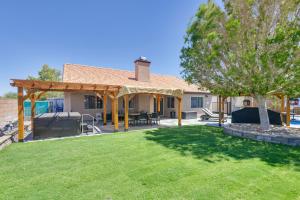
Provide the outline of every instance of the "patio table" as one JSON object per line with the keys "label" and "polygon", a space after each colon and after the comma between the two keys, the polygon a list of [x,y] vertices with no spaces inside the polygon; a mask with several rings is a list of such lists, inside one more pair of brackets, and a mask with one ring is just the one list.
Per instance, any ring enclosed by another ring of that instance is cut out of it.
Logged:
{"label": "patio table", "polygon": [[[129,116],[134,118],[134,121],[138,120],[138,117],[142,114],[140,113],[129,113]],[[149,113],[147,113],[147,125],[151,124],[150,123],[150,118],[151,114]]]}
{"label": "patio table", "polygon": [[134,119],[133,124],[134,126],[136,122],[137,121],[139,116],[140,116],[140,113],[130,113],[128,114],[130,118],[131,117]]}

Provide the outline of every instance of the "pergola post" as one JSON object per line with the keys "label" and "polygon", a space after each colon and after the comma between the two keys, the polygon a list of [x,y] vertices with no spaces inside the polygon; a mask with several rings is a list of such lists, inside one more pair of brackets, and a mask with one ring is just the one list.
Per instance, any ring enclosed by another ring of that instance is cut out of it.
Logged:
{"label": "pergola post", "polygon": [[18,87],[18,140],[19,142],[23,142],[24,138],[24,112],[23,95],[23,89],[22,87]]}
{"label": "pergola post", "polygon": [[182,97],[177,97],[178,103],[178,126],[182,126]]}
{"label": "pergola post", "polygon": [[114,119],[115,109],[115,105],[114,98],[111,98],[111,120],[112,126],[114,123],[114,121],[115,117]]}
{"label": "pergola post", "polygon": [[125,131],[128,131],[128,126],[129,128],[128,121],[128,113],[129,107],[128,109],[129,105],[129,98],[127,93],[125,96],[124,94],[124,105],[125,103],[124,108],[125,106],[124,110],[125,108],[124,117],[124,127]]}
{"label": "pergola post", "polygon": [[103,99],[103,125],[107,125],[107,94],[104,94]]}
{"label": "pergola post", "polygon": [[221,105],[222,101],[221,98],[222,98],[220,94],[218,97],[218,104],[219,118],[219,127],[221,127],[221,117],[222,119],[221,110]]}
{"label": "pergola post", "polygon": [[115,110],[114,115],[114,132],[118,132],[118,99],[116,96],[114,99],[114,112]]}
{"label": "pergola post", "polygon": [[286,107],[286,126],[289,127],[290,127],[290,100],[289,96],[287,96]]}
{"label": "pergola post", "polygon": [[157,99],[156,97],[157,101],[157,112],[159,115],[160,111],[160,95],[157,95]]}
{"label": "pergola post", "polygon": [[34,123],[35,113],[36,107],[35,105],[36,97],[34,93],[30,95],[31,105],[31,129],[33,135],[34,133]]}
{"label": "pergola post", "polygon": [[281,95],[281,99],[280,97],[281,101],[280,115],[281,117],[282,125],[284,125],[284,119],[283,114],[285,110],[284,106],[285,108],[285,104],[284,95]]}

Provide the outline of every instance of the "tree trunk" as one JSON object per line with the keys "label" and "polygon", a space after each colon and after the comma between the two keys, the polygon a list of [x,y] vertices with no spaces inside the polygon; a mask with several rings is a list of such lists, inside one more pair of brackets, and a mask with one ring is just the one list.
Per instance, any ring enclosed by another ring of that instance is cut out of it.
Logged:
{"label": "tree trunk", "polygon": [[268,113],[267,108],[266,102],[266,98],[264,96],[258,95],[256,96],[255,97],[255,98],[258,104],[259,115],[260,119],[260,126],[263,131],[268,130],[270,129],[270,125]]}

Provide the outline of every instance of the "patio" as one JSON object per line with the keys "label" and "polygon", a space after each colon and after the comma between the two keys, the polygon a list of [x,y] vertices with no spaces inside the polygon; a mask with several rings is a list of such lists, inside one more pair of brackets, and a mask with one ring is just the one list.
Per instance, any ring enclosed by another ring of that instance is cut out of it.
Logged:
{"label": "patio", "polygon": [[[161,118],[159,124],[147,125],[143,125],[129,126],[130,130],[139,130],[148,129],[159,128],[174,127],[178,126],[178,121],[177,119],[165,118]],[[181,120],[182,124],[182,126],[205,125],[218,127],[219,126],[219,122],[210,120],[203,121],[199,118],[195,119],[183,119]],[[107,122],[107,125],[104,126],[103,124],[99,125],[100,124],[95,124],[101,131],[101,133],[113,133],[114,131],[114,126],[111,122]],[[124,122],[120,120],[119,124],[120,132],[125,132],[124,127]],[[225,126],[231,124],[231,116],[228,116],[227,121],[226,121],[221,125]],[[290,127],[293,128],[300,128],[300,123],[291,123]],[[300,116],[295,116],[295,120],[300,121]],[[91,135],[94,133],[90,132],[89,133],[85,133],[82,135]]]}
{"label": "patio", "polygon": [[[159,124],[147,125],[129,126],[130,130],[136,130],[149,129],[167,127],[174,127],[178,126],[177,121],[179,120],[175,119],[166,118],[162,119],[161,119]],[[217,122],[209,121],[202,121],[199,119],[182,119],[182,126],[191,125],[211,125],[218,126],[218,124]],[[113,133],[114,131],[114,125],[110,124],[112,123],[110,122],[106,125],[108,126],[99,125],[97,126],[102,132],[103,133]],[[119,126],[120,130],[124,130],[124,123],[119,123]]]}

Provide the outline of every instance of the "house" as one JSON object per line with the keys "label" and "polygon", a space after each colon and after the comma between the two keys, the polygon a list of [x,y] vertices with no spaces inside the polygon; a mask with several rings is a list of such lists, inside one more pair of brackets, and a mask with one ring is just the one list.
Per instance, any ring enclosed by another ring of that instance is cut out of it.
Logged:
{"label": "house", "polygon": [[[195,85],[189,84],[183,80],[174,76],[162,75],[151,73],[151,62],[144,57],[141,57],[134,61],[134,70],[132,71],[114,69],[110,68],[89,66],[74,64],[65,64],[63,70],[63,82],[80,83],[95,84],[114,85],[149,88],[164,89],[179,89],[183,90],[182,105],[182,111],[196,111],[198,116],[202,114],[202,107],[212,109],[212,96],[209,91],[202,89]],[[94,116],[98,113],[103,113],[103,100],[101,96],[91,92],[85,92],[77,91],[75,92],[65,92],[64,95],[65,102],[64,111],[80,112],[82,114],[90,114]],[[142,111],[150,113],[157,111],[156,100],[156,96],[148,92],[148,93],[132,95],[129,102],[129,112],[142,112]],[[169,117],[175,112],[175,117],[177,117],[178,112],[177,99],[172,96],[164,95],[160,97],[160,113],[162,116]],[[124,112],[124,107],[123,98],[118,98],[118,109],[119,113]],[[107,101],[107,114],[111,113],[111,102],[109,98]]]}
{"label": "house", "polygon": [[[184,80],[173,76],[159,75],[150,73],[150,68],[151,62],[144,57],[141,57],[134,61],[135,67],[134,71],[119,70],[108,68],[78,65],[79,64],[65,64],[63,70],[63,82],[51,81],[15,79],[11,79],[11,86],[18,88],[18,140],[23,142],[25,133],[24,118],[24,101],[30,98],[31,104],[31,128],[34,128],[35,108],[35,102],[44,94],[51,91],[64,92],[64,111],[69,112],[78,112],[82,114],[89,114],[95,116],[103,115],[103,124],[106,125],[110,114],[114,127],[114,131],[118,131],[119,121],[119,117],[124,117],[124,131],[128,130],[129,124],[129,116],[143,111],[150,113],[157,112],[166,117],[177,117],[178,126],[182,125],[181,121],[182,117],[181,113],[191,111],[197,114],[198,116],[202,114],[202,108],[207,108],[214,111],[219,111],[215,105],[218,105],[217,98],[208,91],[195,85],[186,83]],[[218,106],[229,113],[237,108],[254,105],[252,99],[248,97],[228,97],[225,102],[227,106]],[[26,89],[26,95],[23,94]]]}

